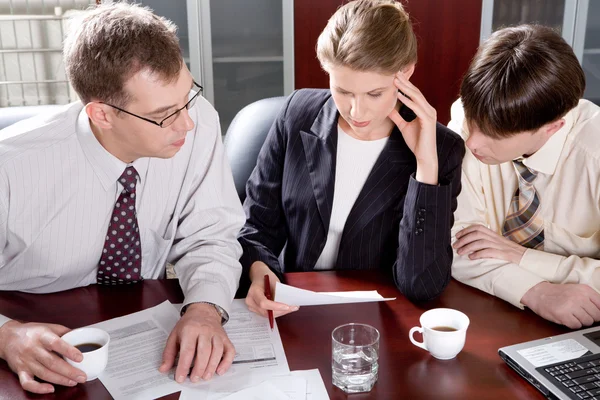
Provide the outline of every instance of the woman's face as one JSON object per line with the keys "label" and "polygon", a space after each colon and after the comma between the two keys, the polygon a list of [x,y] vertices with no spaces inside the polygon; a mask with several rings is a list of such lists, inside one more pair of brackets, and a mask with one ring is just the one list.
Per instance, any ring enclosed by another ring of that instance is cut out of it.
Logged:
{"label": "woman's face", "polygon": [[[374,140],[389,136],[394,123],[387,117],[397,104],[397,89],[393,82],[395,74],[386,75],[375,72],[361,72],[342,66],[326,68],[330,78],[330,87],[334,101],[341,117],[339,121],[341,127],[348,134],[360,140]],[[408,78],[414,69],[414,64],[404,72]]]}

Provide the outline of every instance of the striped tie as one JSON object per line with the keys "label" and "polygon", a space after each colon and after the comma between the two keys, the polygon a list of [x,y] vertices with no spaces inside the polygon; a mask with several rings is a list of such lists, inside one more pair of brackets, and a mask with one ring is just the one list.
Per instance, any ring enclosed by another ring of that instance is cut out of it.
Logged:
{"label": "striped tie", "polygon": [[503,230],[503,236],[525,247],[542,250],[544,239],[543,221],[540,215],[540,201],[539,196],[533,184],[533,182],[537,176],[537,172],[533,171],[525,166],[521,161],[512,161],[517,172],[518,180],[518,187],[512,199],[509,211],[504,223]]}

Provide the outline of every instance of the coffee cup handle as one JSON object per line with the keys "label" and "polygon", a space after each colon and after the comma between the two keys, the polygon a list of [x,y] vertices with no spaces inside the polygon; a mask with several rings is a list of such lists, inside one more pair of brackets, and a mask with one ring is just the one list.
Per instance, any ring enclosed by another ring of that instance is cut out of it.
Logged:
{"label": "coffee cup handle", "polygon": [[419,342],[415,340],[413,336],[415,332],[419,332],[419,333],[423,334],[423,328],[421,327],[413,327],[409,332],[409,338],[412,343],[412,344],[425,350],[427,350],[426,346],[425,346],[424,342]]}

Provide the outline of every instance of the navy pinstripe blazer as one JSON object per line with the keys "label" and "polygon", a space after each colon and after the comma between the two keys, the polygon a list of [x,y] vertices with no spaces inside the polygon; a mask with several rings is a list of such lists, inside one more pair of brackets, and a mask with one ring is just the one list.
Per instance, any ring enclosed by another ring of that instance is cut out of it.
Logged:
{"label": "navy pinstripe blazer", "polygon": [[[450,232],[461,186],[461,164],[465,149],[462,139],[443,125],[437,124],[437,146],[439,161],[439,186],[423,184],[415,180],[416,159],[396,127],[376,162],[348,216],[343,232],[335,269],[361,269],[382,268],[390,272],[398,289],[412,301],[426,301],[439,295],[451,278],[452,250],[450,240]],[[338,111],[328,89],[302,89],[291,94],[273,125],[260,152],[256,166],[247,183],[244,207],[247,220],[238,238],[244,250],[241,262],[245,270],[242,286],[248,285],[247,274],[252,263],[258,260],[265,262],[281,279],[281,272],[312,271],[325,245],[332,209],[336,163]],[[278,259],[285,245],[282,265]]]}

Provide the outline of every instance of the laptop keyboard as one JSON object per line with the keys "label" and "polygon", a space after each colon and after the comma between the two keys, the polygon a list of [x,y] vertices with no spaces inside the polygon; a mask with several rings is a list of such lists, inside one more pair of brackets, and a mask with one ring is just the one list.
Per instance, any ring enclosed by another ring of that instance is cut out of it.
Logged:
{"label": "laptop keyboard", "polygon": [[554,364],[536,368],[546,379],[554,382],[556,386],[560,388],[562,392],[568,395],[570,399],[581,400],[579,399],[594,400],[600,400],[600,354],[594,354],[585,356],[566,362]]}

